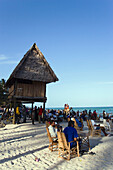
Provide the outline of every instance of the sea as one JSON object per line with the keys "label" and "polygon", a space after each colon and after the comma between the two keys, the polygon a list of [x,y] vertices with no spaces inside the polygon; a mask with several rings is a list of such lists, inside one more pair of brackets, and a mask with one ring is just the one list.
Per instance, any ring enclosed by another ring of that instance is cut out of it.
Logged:
{"label": "sea", "polygon": [[[72,107],[72,108],[75,112],[79,110],[79,112],[82,112],[83,110],[87,110],[88,113],[90,109],[92,113],[95,109],[98,115],[102,115],[104,109],[105,112],[111,114],[109,115],[113,115],[113,107]],[[47,108],[45,109],[49,109],[52,110],[50,109],[57,110],[64,110],[64,108],[62,107],[56,107],[52,108]]]}

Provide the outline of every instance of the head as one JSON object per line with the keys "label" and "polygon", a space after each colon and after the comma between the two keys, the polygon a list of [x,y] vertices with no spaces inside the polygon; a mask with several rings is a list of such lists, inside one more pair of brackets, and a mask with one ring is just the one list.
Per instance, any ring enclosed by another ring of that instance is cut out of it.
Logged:
{"label": "head", "polygon": [[68,127],[74,127],[74,121],[70,120],[68,123]]}
{"label": "head", "polygon": [[55,126],[55,122],[56,121],[52,120],[50,121],[50,125],[54,127]]}

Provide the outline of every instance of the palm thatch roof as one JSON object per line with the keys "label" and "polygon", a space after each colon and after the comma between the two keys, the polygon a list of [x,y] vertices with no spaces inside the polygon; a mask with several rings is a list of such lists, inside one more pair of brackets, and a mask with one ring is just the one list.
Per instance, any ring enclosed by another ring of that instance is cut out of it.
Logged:
{"label": "palm thatch roof", "polygon": [[38,48],[36,44],[34,43],[32,47],[29,50],[24,56],[14,70],[10,76],[6,83],[6,86],[10,86],[8,85],[13,83],[10,83],[15,79],[27,80],[34,81],[38,81],[48,83],[54,82],[58,81],[58,79],[50,66],[46,60],[44,56]]}

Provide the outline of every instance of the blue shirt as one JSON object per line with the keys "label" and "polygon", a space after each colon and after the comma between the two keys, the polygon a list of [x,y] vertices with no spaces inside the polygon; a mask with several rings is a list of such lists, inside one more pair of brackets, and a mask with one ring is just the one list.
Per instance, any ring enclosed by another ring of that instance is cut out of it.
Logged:
{"label": "blue shirt", "polygon": [[[74,138],[77,138],[78,136],[76,129],[73,127],[67,127],[64,129],[64,133],[66,137],[68,143],[69,142],[74,141]],[[70,144],[71,148],[74,144],[74,142]]]}
{"label": "blue shirt", "polygon": [[75,119],[78,125],[78,127],[82,127],[82,123],[76,118]]}

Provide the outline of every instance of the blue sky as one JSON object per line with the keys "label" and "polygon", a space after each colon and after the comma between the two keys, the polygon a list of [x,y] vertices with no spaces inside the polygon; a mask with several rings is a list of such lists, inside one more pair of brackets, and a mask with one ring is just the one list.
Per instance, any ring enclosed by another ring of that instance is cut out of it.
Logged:
{"label": "blue sky", "polygon": [[113,106],[113,0],[9,0],[0,0],[0,79],[3,78],[7,79],[19,61],[34,43],[35,42],[60,80],[56,83],[52,83],[47,86],[47,97],[48,99],[46,107],[64,106],[65,102],[72,106]]}

